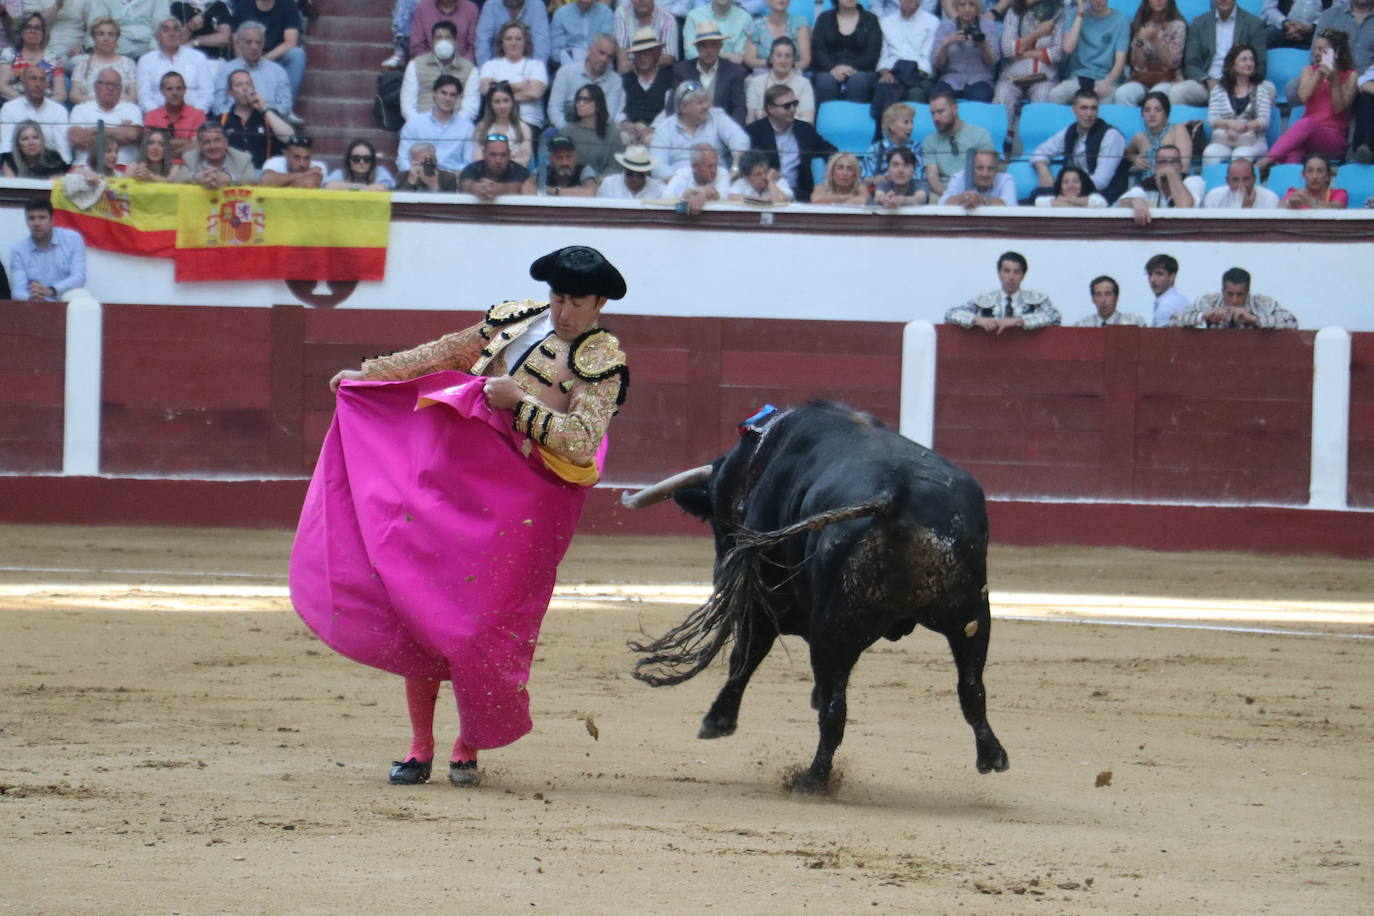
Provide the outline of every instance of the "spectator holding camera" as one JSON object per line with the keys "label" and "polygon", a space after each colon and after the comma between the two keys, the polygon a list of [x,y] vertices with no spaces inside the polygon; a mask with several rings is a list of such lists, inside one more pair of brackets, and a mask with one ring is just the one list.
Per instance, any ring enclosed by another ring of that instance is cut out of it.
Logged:
{"label": "spectator holding camera", "polygon": [[457,175],[453,172],[437,166],[437,156],[434,144],[427,142],[418,142],[413,144],[410,151],[411,163],[408,170],[403,173],[396,186],[396,190],[424,193],[456,193],[458,189]]}
{"label": "spectator holding camera", "polygon": [[938,79],[929,92],[932,100],[943,90],[951,92],[955,98],[983,102],[992,102],[994,92],[994,69],[1001,57],[1000,25],[994,19],[981,17],[978,0],[955,0],[955,17],[943,19],[935,33],[932,63]]}

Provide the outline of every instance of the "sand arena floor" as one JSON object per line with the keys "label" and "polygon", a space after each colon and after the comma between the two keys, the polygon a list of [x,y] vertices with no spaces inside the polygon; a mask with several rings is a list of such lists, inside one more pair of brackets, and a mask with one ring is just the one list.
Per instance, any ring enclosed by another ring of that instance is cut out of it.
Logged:
{"label": "sand arena floor", "polygon": [[[721,664],[681,687],[653,690],[631,679],[627,637],[666,629],[706,594],[708,540],[579,538],[565,564],[531,681],[536,731],[512,747],[484,754],[481,789],[386,786],[386,767],[409,740],[399,678],[347,662],[316,642],[291,611],[284,591],[289,532],[7,527],[0,536],[0,911],[56,913],[512,912],[617,913],[1355,913],[1374,907],[1374,665],[1374,606],[1369,563],[1214,554],[1176,555],[1117,550],[995,548],[992,559],[994,630],[987,680],[990,719],[1012,759],[1009,773],[977,775],[972,737],[958,712],[952,665],[943,639],[926,631],[870,649],[854,673],[839,790],[829,799],[797,799],[781,790],[786,768],[809,761],[817,739],[804,643],[788,639],[755,676],[733,738],[698,742],[696,726],[724,676]],[[452,740],[453,712],[442,704],[438,742]]]}

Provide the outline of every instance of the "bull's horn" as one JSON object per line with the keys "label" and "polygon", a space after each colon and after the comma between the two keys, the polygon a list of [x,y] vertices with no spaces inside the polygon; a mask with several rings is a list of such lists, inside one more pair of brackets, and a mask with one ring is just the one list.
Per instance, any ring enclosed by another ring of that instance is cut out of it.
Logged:
{"label": "bull's horn", "polygon": [[622,494],[622,503],[626,508],[636,509],[650,506],[668,499],[679,489],[704,483],[710,478],[713,469],[709,464],[679,473],[635,493],[626,492]]}

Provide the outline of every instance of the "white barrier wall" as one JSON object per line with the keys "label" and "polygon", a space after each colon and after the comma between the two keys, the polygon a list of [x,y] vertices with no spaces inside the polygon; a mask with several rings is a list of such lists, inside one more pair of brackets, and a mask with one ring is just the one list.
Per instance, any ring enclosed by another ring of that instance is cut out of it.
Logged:
{"label": "white barrier wall", "polygon": [[[795,232],[766,228],[737,231],[625,226],[534,225],[510,221],[485,223],[399,220],[393,223],[385,282],[360,284],[340,308],[480,308],[504,298],[545,295],[525,272],[533,257],[566,244],[590,244],[603,250],[625,273],[632,294],[613,309],[648,315],[800,318],[940,322],[947,308],[996,285],[995,262],[1002,250],[1019,250],[1031,263],[1025,286],[1049,293],[1068,323],[1093,311],[1087,285],[1099,273],[1114,276],[1122,286],[1120,308],[1149,316],[1152,304],[1142,265],[1155,253],[1169,253],[1181,263],[1178,288],[1191,298],[1220,288],[1220,274],[1234,265],[1251,271],[1254,291],[1272,295],[1297,315],[1303,329],[1339,326],[1352,331],[1374,331],[1374,285],[1367,281],[1372,244],[1307,241],[1246,242],[1245,233],[1277,218],[1292,220],[1295,214],[1237,214],[1235,233],[1216,240],[1034,238],[1039,216],[1008,209],[983,238]],[[102,303],[121,302],[267,306],[297,301],[282,282],[176,284],[171,261],[89,251],[87,289]],[[25,231],[20,207],[0,208],[0,242],[7,250]],[[1357,211],[1319,219],[1323,235],[1344,223],[1374,218]],[[1100,211],[1078,215],[1080,219],[1113,221],[1112,230],[1129,223],[1129,213]],[[899,217],[872,212],[875,227]],[[1169,215],[1156,217],[1155,229],[1168,229]],[[558,219],[556,201],[548,201],[550,219]],[[1026,235],[1014,230],[1025,219]]]}

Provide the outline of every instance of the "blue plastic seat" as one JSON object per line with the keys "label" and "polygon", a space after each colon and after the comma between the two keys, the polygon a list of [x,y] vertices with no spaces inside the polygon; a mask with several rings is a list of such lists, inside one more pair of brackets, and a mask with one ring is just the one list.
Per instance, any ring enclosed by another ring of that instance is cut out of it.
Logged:
{"label": "blue plastic seat", "polygon": [[1140,108],[1136,106],[1115,104],[1100,104],[1099,109],[1099,117],[1122,133],[1128,141],[1136,134],[1143,130],[1143,121]]}
{"label": "blue plastic seat", "polygon": [[1022,109],[1018,128],[1022,145],[1023,155],[1028,156],[1043,142],[1056,134],[1061,134],[1075,119],[1071,106],[1048,103],[1029,103]]}
{"label": "blue plastic seat", "polygon": [[1177,7],[1179,12],[1190,26],[1193,20],[1197,17],[1210,11],[1212,9],[1210,0],[1177,0]]}
{"label": "blue plastic seat", "polygon": [[1339,168],[1332,186],[1346,191],[1349,196],[1349,208],[1363,208],[1367,199],[1374,195],[1374,165],[1349,163]]}
{"label": "blue plastic seat", "polygon": [[935,126],[928,105],[914,102],[905,102],[915,110],[915,117],[913,121],[912,139],[918,144],[926,136],[935,132]]}
{"label": "blue plastic seat", "polygon": [[1292,187],[1304,187],[1303,170],[1303,165],[1294,163],[1292,164],[1276,164],[1272,166],[1268,178],[1265,182],[1265,186],[1281,198]]}
{"label": "blue plastic seat", "polygon": [[873,143],[874,125],[868,104],[838,100],[821,103],[817,113],[816,128],[822,136],[840,150],[854,153],[861,157]]}
{"label": "blue plastic seat", "polygon": [[987,130],[991,136],[994,150],[1001,152],[1007,131],[1006,108],[1001,104],[971,101],[961,101],[958,106],[959,116],[963,121],[980,126]]}
{"label": "blue plastic seat", "polygon": [[1256,16],[1260,16],[1263,5],[1263,0],[1238,0],[1238,7]]}
{"label": "blue plastic seat", "polygon": [[1201,176],[1204,182],[1207,191],[1226,185],[1226,179],[1229,161],[1215,164],[1204,166],[1201,172]]}
{"label": "blue plastic seat", "polygon": [[1133,19],[1143,1],[1137,2],[1137,0],[1109,0],[1109,8],[1120,13],[1129,20]]}
{"label": "blue plastic seat", "polygon": [[1018,201],[1026,200],[1039,185],[1038,175],[1031,164],[1024,160],[1014,160],[1008,164],[1006,171],[1012,178],[1015,184]]}
{"label": "blue plastic seat", "polygon": [[1302,69],[1309,63],[1310,57],[1309,51],[1297,48],[1276,48],[1268,50],[1267,59],[1266,79],[1275,86],[1277,95],[1276,101],[1281,104],[1299,101],[1296,99],[1289,100],[1286,96],[1286,84],[1301,73]]}
{"label": "blue plastic seat", "polygon": [[[1170,111],[1170,124],[1183,124],[1193,120],[1201,121],[1204,126],[1203,129],[1205,138],[1210,141],[1211,129],[1208,117],[1208,109],[1204,106],[1173,105]],[[1201,148],[1195,150],[1195,155],[1201,155]]]}
{"label": "blue plastic seat", "polygon": [[[1266,137],[1268,145],[1272,147],[1282,133],[1283,127],[1279,113],[1276,109],[1271,112],[1271,118]],[[1299,105],[1291,109],[1286,124],[1291,125],[1305,114],[1305,106]]]}
{"label": "blue plastic seat", "polygon": [[[815,5],[813,0],[790,0],[788,12],[790,16],[800,16],[804,18],[809,26],[813,26],[815,18]],[[760,54],[765,53],[760,48]]]}

